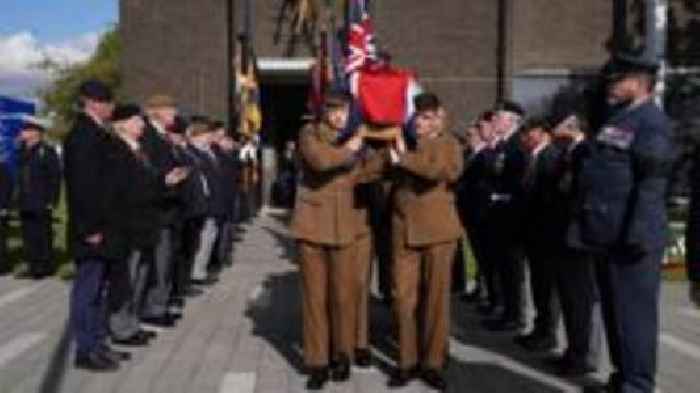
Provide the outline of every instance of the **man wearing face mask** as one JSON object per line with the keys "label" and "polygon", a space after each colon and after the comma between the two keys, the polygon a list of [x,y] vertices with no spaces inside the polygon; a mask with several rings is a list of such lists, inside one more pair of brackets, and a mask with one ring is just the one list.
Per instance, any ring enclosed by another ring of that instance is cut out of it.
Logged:
{"label": "man wearing face mask", "polygon": [[667,239],[666,193],[673,160],[673,149],[668,118],[654,102],[653,93],[658,65],[629,55],[617,55],[603,70],[608,82],[608,103],[616,108],[590,144],[590,151],[578,173],[574,218],[568,234],[568,243],[573,247],[593,252],[596,258],[603,313],[614,372],[606,386],[590,388],[592,392],[654,393],[657,367],[660,275],[663,254]]}

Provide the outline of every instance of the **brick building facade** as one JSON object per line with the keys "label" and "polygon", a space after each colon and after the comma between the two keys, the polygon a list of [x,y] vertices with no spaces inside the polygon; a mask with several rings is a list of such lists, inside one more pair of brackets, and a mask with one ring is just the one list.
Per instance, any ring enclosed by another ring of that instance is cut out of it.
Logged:
{"label": "brick building facade", "polygon": [[[373,0],[373,12],[379,44],[391,53],[396,64],[416,70],[424,87],[438,93],[448,105],[455,127],[459,127],[502,95],[520,100],[530,107],[536,107],[543,97],[571,82],[572,76],[591,74],[606,60],[613,33],[613,0],[568,1],[551,0]],[[260,70],[265,128],[270,133],[289,134],[300,122],[308,81],[308,67],[312,54],[310,46],[302,39],[298,40],[294,51],[290,49],[289,21],[279,16],[284,0],[252,0],[246,7],[247,0],[121,0],[121,31],[124,44],[123,70],[126,93],[139,100],[156,91],[173,94],[188,111],[206,113],[228,120],[233,110],[233,58],[238,34],[248,26]],[[699,30],[698,12],[681,0],[670,0],[671,6],[669,53],[674,56],[671,63],[697,64],[698,47],[691,38],[693,31]],[[629,0],[628,31],[641,35],[638,5],[641,0]]]}

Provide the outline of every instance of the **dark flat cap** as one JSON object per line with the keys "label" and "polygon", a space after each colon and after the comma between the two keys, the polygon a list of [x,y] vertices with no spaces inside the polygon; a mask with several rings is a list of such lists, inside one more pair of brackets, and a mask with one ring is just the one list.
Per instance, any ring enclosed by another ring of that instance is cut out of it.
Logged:
{"label": "dark flat cap", "polygon": [[513,101],[507,100],[499,101],[494,108],[494,111],[499,112],[506,112],[513,113],[521,117],[525,116],[525,111],[523,107],[519,104]]}
{"label": "dark flat cap", "polygon": [[618,80],[630,74],[647,74],[654,75],[658,72],[660,65],[658,62],[652,61],[643,57],[637,56],[627,53],[621,53],[616,55],[611,59],[606,64],[603,68],[602,73],[605,78],[609,80]]}
{"label": "dark flat cap", "polygon": [[136,116],[142,116],[141,108],[137,105],[133,104],[125,104],[123,105],[118,105],[114,110],[112,116],[112,122],[124,121]]}
{"label": "dark flat cap", "polygon": [[79,95],[84,98],[90,99],[103,102],[109,102],[113,100],[113,94],[110,88],[104,83],[98,80],[89,80],[82,83],[79,88]]}

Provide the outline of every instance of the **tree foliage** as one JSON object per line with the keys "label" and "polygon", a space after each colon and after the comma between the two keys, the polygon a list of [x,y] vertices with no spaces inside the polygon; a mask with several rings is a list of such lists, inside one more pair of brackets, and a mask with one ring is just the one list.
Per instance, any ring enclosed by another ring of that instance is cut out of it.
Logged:
{"label": "tree foliage", "polygon": [[68,65],[59,64],[50,60],[46,60],[39,66],[48,71],[52,77],[52,81],[48,87],[41,91],[40,96],[45,105],[44,112],[53,119],[57,136],[62,137],[76,112],[78,86],[87,79],[99,79],[114,89],[116,95],[120,97],[121,77],[119,67],[121,52],[121,43],[117,29],[112,29],[102,35],[95,52],[86,62]]}

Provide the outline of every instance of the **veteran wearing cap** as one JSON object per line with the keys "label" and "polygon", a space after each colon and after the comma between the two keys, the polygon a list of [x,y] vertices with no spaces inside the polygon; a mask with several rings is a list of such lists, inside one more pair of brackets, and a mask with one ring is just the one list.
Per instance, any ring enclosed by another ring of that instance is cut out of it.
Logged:
{"label": "veteran wearing cap", "polygon": [[381,175],[386,160],[378,156],[376,160],[366,161],[359,152],[363,146],[363,136],[358,133],[343,144],[338,143],[339,134],[347,125],[350,97],[344,94],[330,93],[326,96],[324,113],[322,121],[306,125],[300,133],[299,150],[301,156],[302,174],[290,230],[298,242],[302,288],[303,349],[305,365],[311,372],[307,387],[312,390],[322,389],[328,378],[330,361],[336,363],[331,375],[335,381],[346,381],[350,376],[350,364],[354,354],[357,329],[357,301],[360,279],[357,269],[357,240],[368,235],[367,210],[357,206],[355,189],[359,182],[372,181],[372,174]]}
{"label": "veteran wearing cap", "polygon": [[659,65],[627,55],[617,55],[603,70],[608,82],[609,118],[590,143],[590,151],[578,174],[578,191],[573,222],[568,235],[569,244],[580,249],[590,250],[597,254],[602,305],[614,371],[607,385],[596,389],[605,392],[650,393],[655,391],[658,352],[660,270],[668,233],[666,193],[673,161],[673,149],[668,118],[654,102],[655,75]]}
{"label": "veteran wearing cap", "polygon": [[446,381],[442,372],[446,359],[449,327],[451,275],[453,259],[457,240],[462,238],[463,232],[456,208],[454,187],[463,170],[463,157],[460,145],[455,138],[445,131],[443,108],[437,96],[426,93],[415,97],[417,142],[415,150],[408,150],[402,141],[391,152],[391,157],[396,173],[393,195],[392,239],[393,251],[393,288],[394,312],[398,327],[399,354],[398,365],[389,382],[389,387],[398,388],[405,386],[416,376],[420,368],[424,382],[439,390],[446,389]]}
{"label": "veteran wearing cap", "polygon": [[54,270],[53,251],[52,211],[58,203],[60,194],[61,176],[61,170],[58,156],[55,149],[44,141],[45,128],[34,119],[28,119],[24,123],[19,136],[20,144],[18,185],[19,183],[19,208],[22,225],[23,253],[28,269],[20,274],[20,278],[41,278],[52,274]]}
{"label": "veteran wearing cap", "polygon": [[[141,317],[144,322],[160,327],[173,327],[176,319],[169,311],[169,304],[173,285],[172,276],[175,268],[173,254],[174,250],[173,239],[174,235],[177,231],[175,227],[178,222],[178,216],[182,211],[182,199],[179,190],[179,186],[171,185],[167,187],[170,192],[164,194],[159,204],[161,228],[157,245],[152,255],[153,283],[147,290]],[[178,165],[173,153],[172,145],[167,138],[167,129],[173,125],[177,113],[176,104],[173,98],[167,95],[158,94],[149,98],[145,103],[146,125],[141,141],[143,151],[149,158],[150,162],[158,172],[163,184],[168,173],[172,172]]]}
{"label": "veteran wearing cap", "polygon": [[68,210],[68,236],[70,250],[76,264],[76,274],[74,279],[70,302],[71,329],[76,341],[75,367],[96,371],[113,371],[118,369],[118,363],[110,356],[104,340],[105,325],[103,292],[106,282],[106,273],[109,262],[121,256],[110,233],[113,233],[114,223],[109,220],[110,197],[108,182],[108,148],[110,136],[106,130],[106,122],[110,119],[113,108],[111,90],[100,81],[87,81],[80,86],[79,97],[82,110],[77,116],[74,126],[64,143],[64,164]]}

